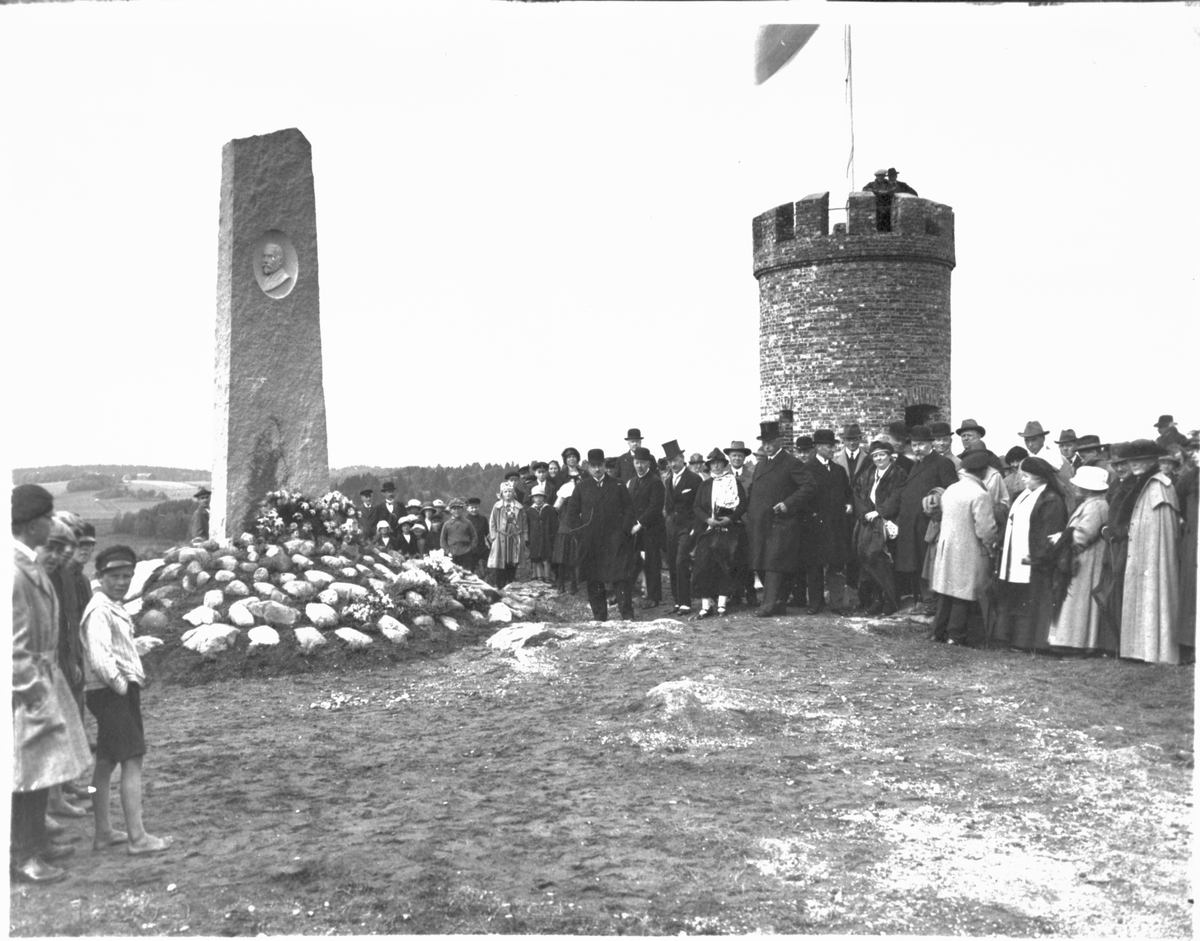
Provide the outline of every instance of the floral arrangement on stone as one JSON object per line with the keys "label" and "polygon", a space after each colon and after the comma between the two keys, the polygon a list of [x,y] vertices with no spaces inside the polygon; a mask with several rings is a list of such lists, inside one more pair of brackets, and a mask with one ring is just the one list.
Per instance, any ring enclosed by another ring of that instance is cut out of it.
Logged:
{"label": "floral arrangement on stone", "polygon": [[361,513],[351,500],[337,491],[331,491],[319,498],[312,498],[298,491],[280,489],[267,494],[259,508],[253,526],[254,534],[262,543],[277,543],[281,540],[294,537],[304,539],[331,539],[342,545],[359,542],[362,536]]}

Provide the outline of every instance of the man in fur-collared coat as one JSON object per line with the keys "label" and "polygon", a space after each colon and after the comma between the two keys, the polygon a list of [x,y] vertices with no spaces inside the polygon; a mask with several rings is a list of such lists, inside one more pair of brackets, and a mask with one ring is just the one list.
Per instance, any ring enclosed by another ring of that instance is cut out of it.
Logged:
{"label": "man in fur-collared coat", "polygon": [[745,520],[747,526],[751,569],[758,572],[764,587],[761,603],[754,615],[764,617],[786,613],[786,603],[794,580],[802,571],[801,546],[801,516],[815,496],[818,488],[805,465],[782,448],[785,442],[778,422],[762,422],[758,439],[763,442],[764,458],[756,464]]}
{"label": "man in fur-collared coat", "polygon": [[895,520],[899,529],[895,546],[895,571],[897,575],[898,593],[903,597],[906,587],[916,603],[922,600],[920,578],[926,550],[925,534],[930,520],[924,514],[922,503],[925,496],[935,488],[948,488],[959,480],[953,462],[933,451],[933,436],[929,426],[919,425],[911,430],[912,445],[916,462],[910,470],[903,486],[889,497],[887,504],[878,510],[882,516]]}
{"label": "man in fur-collared coat", "polygon": [[628,489],[617,479],[606,475],[604,453],[600,448],[588,451],[588,475],[577,478],[577,484],[565,507],[564,528],[576,535],[579,578],[586,580],[589,603],[595,620],[607,620],[607,597],[605,582],[614,583],[621,617],[626,620],[633,620],[631,586],[633,539],[631,533],[634,523],[632,502]]}

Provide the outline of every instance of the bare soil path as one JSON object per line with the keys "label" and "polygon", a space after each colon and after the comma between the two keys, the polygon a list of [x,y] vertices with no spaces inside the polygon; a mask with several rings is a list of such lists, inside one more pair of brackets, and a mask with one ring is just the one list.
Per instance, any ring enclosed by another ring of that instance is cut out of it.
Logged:
{"label": "bare soil path", "polygon": [[332,653],[308,673],[259,677],[249,667],[200,685],[184,685],[179,660],[145,693],[147,820],[153,832],[174,834],[177,848],[150,859],[90,850],[90,819],[68,825],[82,837],[65,883],[10,890],[12,934],[179,935],[434,933],[842,933],[1191,936],[1190,860],[1193,670],[949,648],[927,642],[920,623],[805,616],[766,620],[737,616],[707,622],[556,623],[551,639],[513,655],[476,644],[395,662],[379,654]]}

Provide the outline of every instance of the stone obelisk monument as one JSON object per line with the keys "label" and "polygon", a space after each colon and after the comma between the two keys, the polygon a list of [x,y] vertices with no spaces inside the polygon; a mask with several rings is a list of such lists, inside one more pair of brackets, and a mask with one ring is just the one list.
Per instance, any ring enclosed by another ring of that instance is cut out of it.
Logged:
{"label": "stone obelisk monument", "polygon": [[299,130],[293,128],[230,142],[223,146],[216,318],[216,439],[210,526],[210,537],[226,543],[246,531],[256,506],[269,491],[284,487],[318,497],[329,489],[329,477],[320,327],[316,219],[310,143]]}

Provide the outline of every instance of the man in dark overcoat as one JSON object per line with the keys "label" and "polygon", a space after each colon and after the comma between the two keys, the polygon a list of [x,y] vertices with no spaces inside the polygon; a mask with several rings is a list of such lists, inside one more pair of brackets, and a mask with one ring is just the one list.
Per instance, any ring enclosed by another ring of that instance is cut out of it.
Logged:
{"label": "man in dark overcoat", "polygon": [[665,486],[658,473],[652,470],[654,462],[651,452],[642,446],[633,453],[635,476],[624,482],[630,494],[634,519],[632,533],[635,542],[634,549],[632,584],[636,584],[637,575],[645,571],[646,597],[642,608],[651,609],[662,603],[662,580],[661,553],[666,541],[666,532],[664,514]]}
{"label": "man in dark overcoat", "polygon": [[621,618],[631,621],[634,617],[631,594],[633,508],[628,489],[618,480],[606,474],[604,453],[600,448],[588,451],[588,474],[579,478],[575,489],[565,507],[565,528],[575,534],[577,540],[579,576],[586,581],[588,598],[595,620],[607,620],[607,598],[605,583],[612,583],[616,590]]}
{"label": "man in dark overcoat", "polygon": [[828,567],[831,609],[840,612],[844,605],[845,567],[852,559],[850,525],[853,519],[853,494],[845,468],[832,460],[836,440],[832,429],[817,429],[813,435],[816,456],[806,467],[816,486],[802,516],[801,554],[806,574],[808,614],[817,614],[824,608],[826,568]]}
{"label": "man in dark overcoat", "polygon": [[373,536],[380,521],[388,521],[390,530],[394,533],[399,532],[399,519],[406,514],[396,497],[396,488],[394,482],[388,481],[383,484],[381,488],[384,498],[383,502],[372,507],[369,514],[363,521],[363,527],[366,535]]}
{"label": "man in dark overcoat", "polygon": [[[862,447],[863,433],[858,423],[850,423],[844,427],[840,437],[843,446],[837,449],[832,460],[846,471],[852,493],[856,492],[858,483],[863,476],[869,476],[874,467],[866,449]],[[853,587],[858,585],[860,576],[858,559],[852,550],[851,557],[846,566],[845,572],[847,584]],[[847,528],[848,536],[853,544],[854,515],[850,514],[847,519]]]}
{"label": "man in dark overcoat", "polygon": [[925,535],[929,522],[923,511],[922,504],[924,497],[936,488],[946,488],[957,482],[958,478],[953,462],[933,450],[933,433],[927,425],[917,425],[911,431],[912,446],[916,461],[902,487],[890,495],[886,504],[878,508],[880,515],[895,521],[899,530],[895,546],[895,567],[898,596],[911,593],[915,603],[922,601],[921,574],[926,551]]}
{"label": "man in dark overcoat", "polygon": [[642,434],[639,428],[629,428],[626,437],[627,451],[621,454],[616,460],[616,476],[623,481],[629,481],[636,473],[634,467],[635,453],[642,445]]}
{"label": "man in dark overcoat", "polygon": [[691,555],[693,546],[692,533],[694,521],[693,510],[702,479],[687,467],[685,456],[677,441],[673,440],[662,445],[670,464],[670,474],[665,482],[665,507],[666,545],[669,575],[674,603],[673,613],[690,614],[692,561]]}
{"label": "man in dark overcoat", "polygon": [[[729,457],[731,470],[748,496],[752,485],[755,464],[746,461],[752,452],[741,440],[733,440],[729,448],[724,449],[724,453]],[[730,603],[744,603],[750,607],[757,607],[758,603],[754,569],[747,566],[744,585],[737,589],[730,598]],[[745,528],[742,526],[742,535],[745,539]]]}
{"label": "man in dark overcoat", "polygon": [[202,487],[195,493],[194,498],[199,504],[194,512],[189,525],[189,540],[207,540],[209,536],[209,528],[211,491],[207,488]]}
{"label": "man in dark overcoat", "polygon": [[801,515],[816,494],[817,486],[806,465],[782,448],[786,440],[777,421],[761,422],[761,432],[758,438],[763,444],[764,457],[756,465],[745,520],[747,525],[751,568],[757,572],[763,584],[763,595],[755,616],[766,617],[786,613],[786,605],[792,584],[801,571]]}

